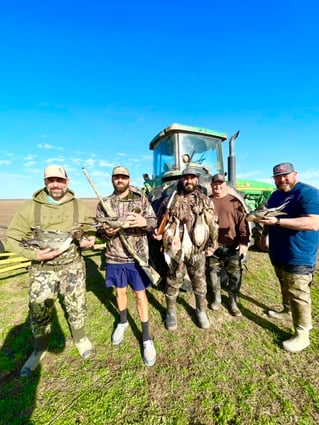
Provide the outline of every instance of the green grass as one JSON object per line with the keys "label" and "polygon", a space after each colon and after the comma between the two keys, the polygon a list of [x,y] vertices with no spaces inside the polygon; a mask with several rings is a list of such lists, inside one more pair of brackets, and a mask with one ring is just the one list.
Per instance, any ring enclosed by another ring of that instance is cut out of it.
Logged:
{"label": "green grass", "polygon": [[223,307],[219,312],[207,311],[212,325],[208,331],[197,328],[194,313],[194,297],[192,293],[181,292],[178,301],[178,331],[169,333],[162,324],[165,314],[165,298],[163,292],[155,288],[149,290],[151,326],[158,357],[156,365],[148,369],[143,365],[140,341],[141,332],[133,295],[129,292],[129,328],[121,345],[114,348],[109,340],[118,316],[114,292],[104,288],[104,271],[100,268],[101,257],[99,251],[86,254],[89,316],[87,323],[87,332],[97,351],[93,359],[82,363],[73,344],[62,308],[57,303],[50,349],[39,370],[29,379],[19,378],[19,370],[32,350],[32,339],[27,316],[28,275],[18,272],[0,276],[0,337],[1,341],[0,362],[0,425],[50,425],[103,424],[122,425],[138,424],[153,425],[232,425],[243,424],[274,425],[283,424],[314,425],[319,423],[318,349],[319,345],[319,277],[316,271],[312,292],[314,329],[311,333],[311,346],[299,354],[289,354],[282,350],[281,344],[291,333],[291,323],[278,323],[265,314],[265,308],[280,308],[279,287],[266,253],[252,251],[244,275],[240,301],[243,317],[238,319],[230,315],[226,306],[227,296],[223,292]]}

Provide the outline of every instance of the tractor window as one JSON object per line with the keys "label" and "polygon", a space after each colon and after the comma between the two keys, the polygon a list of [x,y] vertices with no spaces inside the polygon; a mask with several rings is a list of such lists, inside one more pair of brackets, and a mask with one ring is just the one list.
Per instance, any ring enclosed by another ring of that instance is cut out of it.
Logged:
{"label": "tractor window", "polygon": [[176,169],[175,158],[175,145],[174,136],[171,136],[166,139],[162,140],[154,149],[153,161],[154,161],[153,165],[153,169],[156,176],[161,176],[168,171],[172,171],[172,170]]}
{"label": "tractor window", "polygon": [[[207,137],[199,135],[183,134],[179,134],[180,156],[180,163],[183,163],[187,166],[200,166],[208,168],[212,174],[223,172],[222,166],[223,162],[222,160],[221,143],[219,139],[211,137]],[[189,163],[185,164],[185,158],[189,158]]]}

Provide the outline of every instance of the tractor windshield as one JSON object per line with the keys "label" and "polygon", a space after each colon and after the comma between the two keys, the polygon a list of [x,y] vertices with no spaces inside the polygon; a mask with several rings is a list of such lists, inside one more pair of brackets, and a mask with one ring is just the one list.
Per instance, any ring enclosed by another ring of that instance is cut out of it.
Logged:
{"label": "tractor windshield", "polygon": [[192,167],[198,170],[199,174],[207,174],[224,173],[222,155],[222,149],[221,145],[222,141],[216,137],[186,133],[182,133],[177,132],[164,137],[154,148],[153,161],[153,177],[159,185],[162,177],[167,173],[171,173],[177,175],[186,167]]}

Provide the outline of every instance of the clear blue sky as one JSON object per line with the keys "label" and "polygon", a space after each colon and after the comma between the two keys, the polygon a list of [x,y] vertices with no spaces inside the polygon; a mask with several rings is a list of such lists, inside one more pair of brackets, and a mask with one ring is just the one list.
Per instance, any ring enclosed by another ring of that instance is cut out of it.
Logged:
{"label": "clear blue sky", "polygon": [[[71,186],[79,197],[95,197],[82,173],[82,165],[88,169],[103,195],[111,193],[110,174],[113,165],[124,164],[132,170],[132,184],[141,185],[143,172],[152,173],[152,152],[148,150],[150,140],[161,130],[174,122],[217,130],[230,135],[240,129],[240,136],[236,142],[237,169],[238,177],[269,181],[274,164],[285,161],[293,162],[302,180],[319,187],[319,81],[318,28],[319,2],[315,0],[222,0],[151,0],[143,1],[5,0],[0,3],[0,52],[1,56],[0,79],[0,198],[30,198],[33,192],[43,186],[43,168],[50,163],[58,163],[66,167],[71,179]],[[225,157],[229,149],[225,146]]]}

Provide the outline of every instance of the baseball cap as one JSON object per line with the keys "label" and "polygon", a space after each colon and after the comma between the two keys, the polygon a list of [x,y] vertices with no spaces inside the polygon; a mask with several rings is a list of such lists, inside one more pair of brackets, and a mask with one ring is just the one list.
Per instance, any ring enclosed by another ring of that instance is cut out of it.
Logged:
{"label": "baseball cap", "polygon": [[197,171],[193,168],[188,168],[190,167],[186,168],[182,171],[182,176],[187,175],[193,175],[197,177],[198,175]]}
{"label": "baseball cap", "polygon": [[112,172],[112,176],[118,175],[122,175],[125,176],[130,177],[129,171],[126,167],[122,166],[117,166],[115,167],[114,167]]}
{"label": "baseball cap", "polygon": [[212,183],[217,182],[225,182],[225,175],[223,174],[216,174],[212,176]]}
{"label": "baseball cap", "polygon": [[273,167],[273,177],[285,174],[289,174],[290,173],[295,172],[295,170],[293,164],[286,162],[287,163],[282,163],[278,164]]}
{"label": "baseball cap", "polygon": [[64,168],[58,165],[50,165],[46,167],[44,171],[44,178],[56,177],[59,178],[67,179],[68,177],[66,172]]}

